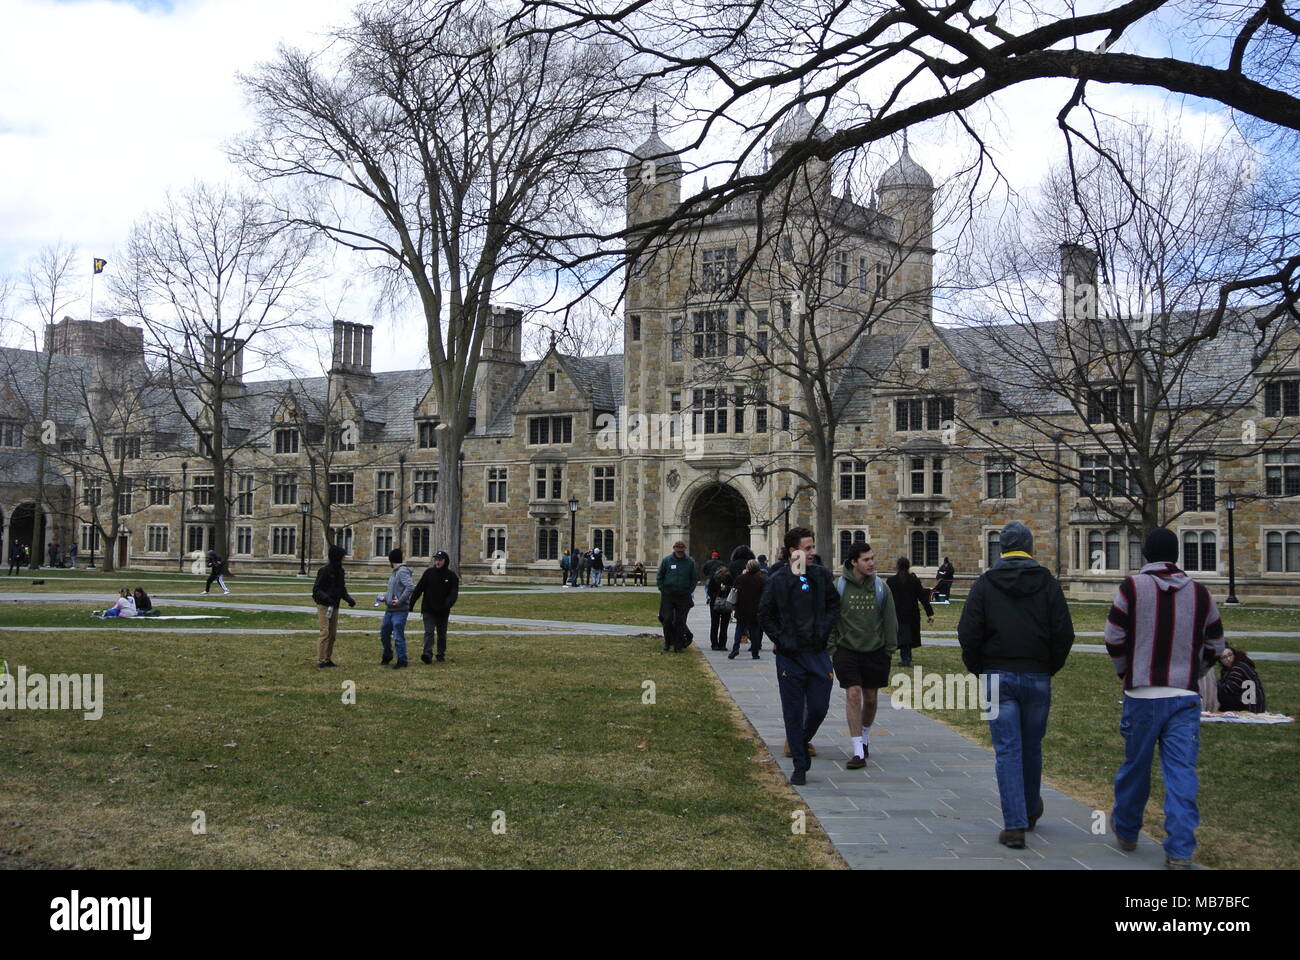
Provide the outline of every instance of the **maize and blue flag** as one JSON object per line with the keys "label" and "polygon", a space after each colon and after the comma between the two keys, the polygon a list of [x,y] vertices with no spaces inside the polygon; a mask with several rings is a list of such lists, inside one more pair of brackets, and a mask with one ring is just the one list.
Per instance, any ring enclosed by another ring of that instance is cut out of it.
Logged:
{"label": "maize and blue flag", "polygon": [[93,272],[95,275],[102,273],[107,263],[107,259],[95,258],[93,262]]}

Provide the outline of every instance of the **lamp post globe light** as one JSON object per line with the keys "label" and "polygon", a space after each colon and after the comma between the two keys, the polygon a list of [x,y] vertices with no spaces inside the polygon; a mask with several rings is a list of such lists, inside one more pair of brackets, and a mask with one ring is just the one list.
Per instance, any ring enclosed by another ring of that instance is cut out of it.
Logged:
{"label": "lamp post globe light", "polygon": [[301,516],[300,529],[300,565],[299,576],[306,576],[305,556],[306,540],[306,523],[310,508],[309,502],[305,500],[299,503]]}
{"label": "lamp post globe light", "polygon": [[1235,557],[1234,516],[1237,505],[1237,499],[1234,492],[1228,490],[1223,497],[1223,502],[1228,518],[1228,548],[1229,582],[1228,596],[1225,600],[1225,604],[1236,604],[1240,603],[1235,592]]}
{"label": "lamp post globe light", "polygon": [[793,497],[787,493],[781,497],[781,501],[783,509],[783,518],[784,532],[788,534],[789,528],[789,513],[795,501]]}
{"label": "lamp post globe light", "polygon": [[577,497],[572,497],[568,500],[568,504],[571,516],[571,531],[569,552],[571,556],[573,551],[576,548],[576,515],[579,505],[579,501]]}

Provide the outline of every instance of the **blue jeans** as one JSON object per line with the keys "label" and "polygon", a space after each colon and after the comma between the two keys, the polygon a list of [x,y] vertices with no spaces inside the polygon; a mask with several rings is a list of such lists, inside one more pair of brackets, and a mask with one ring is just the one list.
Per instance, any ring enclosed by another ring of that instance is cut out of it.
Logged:
{"label": "blue jeans", "polygon": [[752,655],[757,655],[761,649],[762,641],[762,629],[757,621],[752,622],[744,621],[737,618],[735,622],[735,627],[733,639],[733,652],[738,652],[742,636],[747,632],[750,639],[750,645],[749,650]]}
{"label": "blue jeans", "polygon": [[593,586],[600,586],[603,573],[603,567],[591,567],[592,583]]}
{"label": "blue jeans", "polygon": [[396,658],[399,663],[407,664],[407,654],[405,632],[405,627],[410,611],[390,611],[385,612],[381,625],[380,636],[383,649],[383,658],[390,658],[393,654],[393,646],[396,645]]}
{"label": "blue jeans", "polygon": [[792,755],[794,769],[806,771],[811,767],[806,746],[816,734],[828,711],[833,684],[833,669],[830,656],[826,651],[799,651],[791,657],[777,652],[775,660],[785,728]]}
{"label": "blue jeans", "polygon": [[1151,768],[1155,746],[1159,742],[1161,769],[1165,786],[1164,808],[1166,837],[1163,847],[1168,858],[1190,859],[1195,849],[1195,830],[1199,823],[1197,762],[1199,746],[1201,701],[1199,696],[1189,695],[1154,699],[1124,698],[1120,729],[1125,742],[1125,758],[1116,775],[1114,784],[1115,804],[1112,813],[1114,832],[1121,840],[1136,841],[1143,822],[1143,815],[1150,789]]}
{"label": "blue jeans", "polygon": [[1021,673],[989,669],[980,679],[981,684],[989,683],[989,676],[998,676],[998,713],[989,720],[990,733],[996,755],[995,768],[1005,829],[1027,829],[1029,814],[1037,814],[1041,796],[1042,741],[1046,731],[1051,701],[1050,675],[1046,673]]}

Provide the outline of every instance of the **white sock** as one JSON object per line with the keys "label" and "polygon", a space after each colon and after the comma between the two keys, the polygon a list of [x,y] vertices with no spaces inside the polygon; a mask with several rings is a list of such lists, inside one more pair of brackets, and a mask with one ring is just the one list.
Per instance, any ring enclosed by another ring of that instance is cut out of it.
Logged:
{"label": "white sock", "polygon": [[864,757],[864,738],[860,736],[852,737],[852,742],[854,754],[855,757],[860,758]]}

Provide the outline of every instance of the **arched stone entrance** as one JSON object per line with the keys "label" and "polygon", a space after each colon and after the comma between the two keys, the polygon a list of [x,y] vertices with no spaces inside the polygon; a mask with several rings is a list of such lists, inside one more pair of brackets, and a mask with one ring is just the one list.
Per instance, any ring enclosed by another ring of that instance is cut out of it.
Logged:
{"label": "arched stone entrance", "polygon": [[9,527],[9,543],[11,547],[16,543],[29,548],[31,557],[35,558],[37,565],[44,563],[44,544],[36,534],[35,525],[36,512],[34,503],[26,502],[15,508]]}
{"label": "arched stone entrance", "polygon": [[689,515],[687,542],[689,552],[701,569],[715,550],[724,561],[729,560],[731,553],[737,546],[750,544],[750,510],[744,497],[734,487],[719,483],[704,487],[696,496]]}

